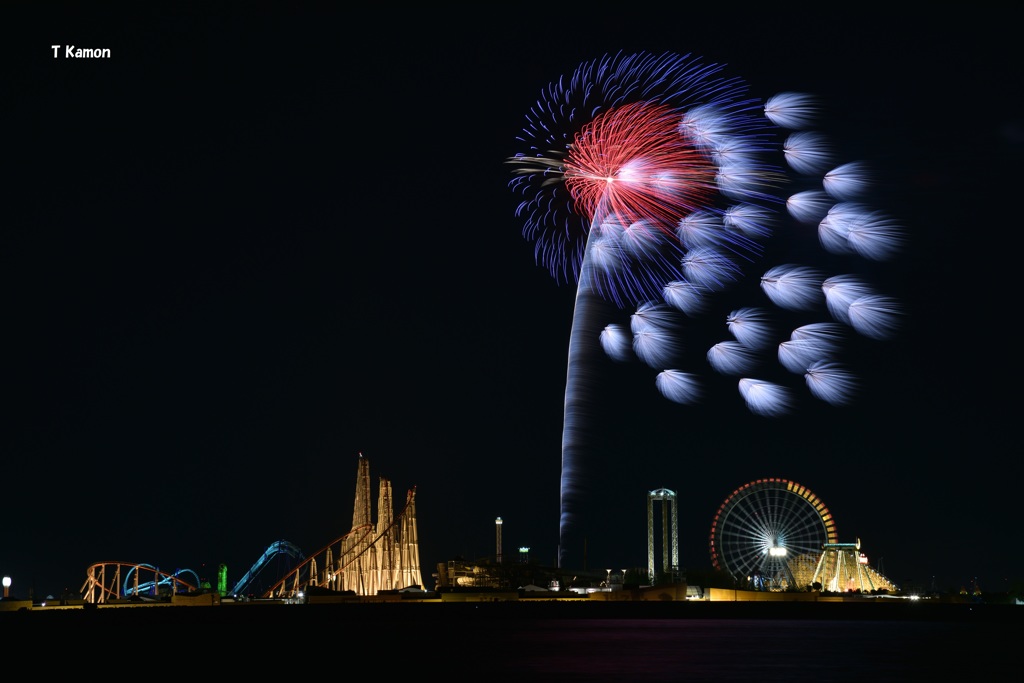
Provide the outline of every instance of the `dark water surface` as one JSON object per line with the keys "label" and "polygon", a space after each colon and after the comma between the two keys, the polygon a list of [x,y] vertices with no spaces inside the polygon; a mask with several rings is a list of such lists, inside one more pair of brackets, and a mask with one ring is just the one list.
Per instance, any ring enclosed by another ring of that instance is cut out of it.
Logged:
{"label": "dark water surface", "polygon": [[57,612],[0,615],[0,633],[8,644],[8,662],[32,661],[50,673],[95,671],[137,676],[208,678],[297,680],[312,677],[328,680],[406,681],[775,681],[856,682],[943,680],[1007,679],[1017,668],[1024,648],[1024,606],[805,605],[789,607],[736,604],[572,605],[466,604],[293,605],[76,609]]}
{"label": "dark water surface", "polygon": [[490,649],[506,674],[524,675],[522,679],[620,681],[917,681],[924,675],[938,674],[974,677],[985,670],[995,674],[994,661],[1009,661],[1008,638],[1001,627],[954,622],[785,619],[624,619],[616,620],[573,620],[495,625],[490,633],[503,647]]}

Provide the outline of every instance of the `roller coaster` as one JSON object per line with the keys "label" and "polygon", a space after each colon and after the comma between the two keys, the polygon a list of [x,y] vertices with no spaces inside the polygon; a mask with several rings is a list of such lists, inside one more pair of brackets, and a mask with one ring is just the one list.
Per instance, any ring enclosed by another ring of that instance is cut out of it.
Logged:
{"label": "roller coaster", "polygon": [[[221,564],[216,591],[223,596],[255,596],[261,598],[294,598],[311,588],[360,595],[375,595],[380,591],[422,586],[415,507],[415,486],[408,491],[404,508],[396,517],[393,512],[391,482],[380,476],[376,523],[372,520],[369,462],[360,452],[358,465],[352,529],[307,557],[297,546],[283,540],[273,542],[229,592],[226,585],[226,569]],[[167,572],[152,564],[106,561],[88,566],[81,594],[86,603],[101,604],[116,601],[156,601],[169,599],[175,594],[200,592],[213,589],[204,585],[192,569],[183,569]]]}

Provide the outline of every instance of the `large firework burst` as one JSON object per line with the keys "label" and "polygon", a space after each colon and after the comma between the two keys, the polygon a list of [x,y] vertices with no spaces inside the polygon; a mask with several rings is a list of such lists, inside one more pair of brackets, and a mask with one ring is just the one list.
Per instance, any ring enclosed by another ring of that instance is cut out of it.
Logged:
{"label": "large firework burst", "polygon": [[[794,410],[800,389],[777,377],[799,378],[807,395],[833,405],[849,403],[857,389],[855,376],[842,362],[841,351],[849,334],[880,340],[893,335],[901,312],[897,303],[856,272],[826,272],[823,257],[804,263],[785,247],[815,234],[817,254],[872,261],[886,260],[900,250],[900,226],[869,204],[871,177],[861,162],[837,164],[828,139],[815,128],[815,98],[801,93],[783,93],[765,100],[750,97],[746,83],[723,75],[724,68],[686,55],[638,53],[608,56],[581,64],[570,76],[549,84],[528,114],[520,137],[521,151],[508,160],[515,172],[510,186],[521,198],[517,211],[538,260],[560,282],[577,284],[571,332],[563,424],[559,563],[567,567],[585,539],[584,505],[590,493],[589,447],[598,437],[590,416],[598,396],[594,378],[595,356],[602,351],[619,362],[637,359],[656,370],[655,387],[668,399],[683,406],[701,400],[706,375],[734,376],[740,398],[754,414],[777,418]],[[687,346],[687,329],[719,325],[725,338],[696,354]],[[751,280],[758,286],[750,302],[736,304],[735,291]],[[766,245],[782,243],[780,263],[766,263]],[[628,325],[611,321],[612,311],[635,307]]]}

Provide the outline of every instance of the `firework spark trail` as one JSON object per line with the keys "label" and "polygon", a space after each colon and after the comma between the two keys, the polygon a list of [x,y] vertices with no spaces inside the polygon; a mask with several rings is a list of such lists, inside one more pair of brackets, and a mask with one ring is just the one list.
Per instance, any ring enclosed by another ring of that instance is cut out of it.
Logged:
{"label": "firework spark trail", "polygon": [[[579,550],[585,546],[601,439],[599,361],[606,356],[618,361],[637,359],[657,371],[654,386],[668,399],[684,406],[704,398],[704,375],[734,376],[739,396],[753,414],[780,417],[795,409],[798,389],[754,375],[770,362],[802,380],[804,393],[827,404],[842,405],[852,399],[857,380],[838,360],[846,328],[873,340],[892,336],[902,314],[898,302],[876,291],[867,280],[849,273],[829,275],[816,265],[787,262],[764,269],[764,246],[784,218],[800,230],[780,237],[789,241],[815,234],[822,253],[878,261],[889,259],[903,247],[900,226],[868,204],[872,177],[860,161],[838,165],[828,137],[812,129],[818,108],[813,96],[785,92],[763,101],[749,97],[745,83],[723,76],[721,66],[674,54],[637,53],[609,56],[580,65],[572,75],[549,85],[529,113],[520,140],[526,149],[508,160],[515,170],[510,187],[522,197],[515,214],[524,222],[523,235],[534,242],[536,259],[557,281],[577,283],[570,337],[563,420],[559,565],[579,567]],[[684,369],[686,327],[713,311],[717,299],[752,280],[759,298],[714,321],[734,337],[713,345],[702,357],[704,365]],[[782,194],[793,173],[817,178],[817,186]],[[628,327],[610,320],[626,307],[636,307]],[[774,310],[790,316],[778,323]]]}
{"label": "firework spark trail", "polygon": [[623,226],[638,224],[650,225],[651,230],[671,231],[680,219],[706,204],[707,198],[715,192],[715,167],[679,131],[679,115],[667,107],[642,103],[631,103],[598,115],[575,139],[565,163],[565,183],[576,206],[584,215],[595,216],[599,205],[603,205],[606,217]]}

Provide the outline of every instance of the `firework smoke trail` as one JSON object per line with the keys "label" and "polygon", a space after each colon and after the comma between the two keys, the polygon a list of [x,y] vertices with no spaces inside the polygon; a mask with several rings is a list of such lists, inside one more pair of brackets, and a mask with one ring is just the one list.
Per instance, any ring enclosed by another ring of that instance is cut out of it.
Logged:
{"label": "firework smoke trail", "polygon": [[[706,371],[737,377],[737,390],[750,412],[771,418],[789,413],[797,401],[794,389],[772,378],[752,376],[770,361],[804,382],[809,396],[838,406],[850,401],[857,381],[838,359],[846,330],[878,340],[892,335],[901,312],[898,304],[855,273],[827,276],[819,267],[786,262],[764,270],[764,246],[785,217],[804,233],[816,231],[820,248],[826,253],[878,261],[891,257],[901,246],[900,228],[864,201],[871,182],[865,167],[857,162],[836,166],[827,138],[813,129],[815,102],[807,95],[787,93],[763,101],[749,96],[744,82],[723,76],[721,67],[682,55],[639,53],[609,56],[580,65],[572,75],[548,86],[530,112],[519,140],[526,148],[507,161],[514,166],[513,190],[522,196],[516,213],[524,222],[524,236],[534,242],[536,259],[560,282],[576,282],[565,393],[560,492],[559,565],[576,567],[585,544],[600,435],[595,417],[600,397],[597,363],[603,353],[618,361],[636,359],[657,371],[655,386],[666,398],[683,405],[701,400]],[[695,369],[682,368],[687,327],[707,316],[724,294],[750,278],[755,272],[758,299],[710,319],[734,337],[711,346]],[[816,184],[784,197],[782,191],[794,173],[818,179]],[[629,327],[609,321],[618,311],[635,306]]]}

